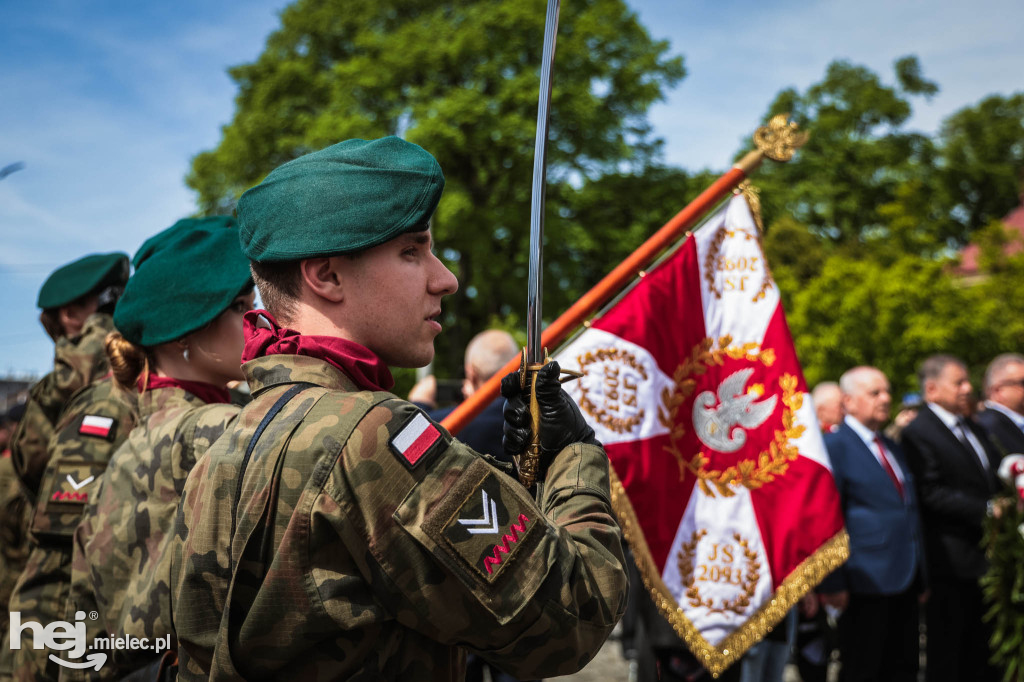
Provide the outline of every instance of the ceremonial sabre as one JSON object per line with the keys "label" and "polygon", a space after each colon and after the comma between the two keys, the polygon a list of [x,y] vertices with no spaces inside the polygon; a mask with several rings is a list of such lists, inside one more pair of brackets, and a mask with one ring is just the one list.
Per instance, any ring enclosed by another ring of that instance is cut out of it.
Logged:
{"label": "ceremonial sabre", "polygon": [[523,352],[520,370],[521,387],[525,390],[529,386],[532,423],[531,441],[518,462],[519,477],[524,486],[529,487],[537,480],[540,452],[539,437],[539,409],[535,392],[536,372],[546,361],[546,354],[541,342],[543,237],[546,179],[546,147],[549,128],[549,112],[552,88],[551,75],[554,58],[560,4],[560,0],[548,0],[544,37],[538,106],[531,202],[530,247],[527,313],[527,344]]}

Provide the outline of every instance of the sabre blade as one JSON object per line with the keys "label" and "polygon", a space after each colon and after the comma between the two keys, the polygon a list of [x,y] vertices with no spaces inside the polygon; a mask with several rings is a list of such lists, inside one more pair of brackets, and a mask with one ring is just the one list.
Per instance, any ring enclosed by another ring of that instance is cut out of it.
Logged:
{"label": "sabre blade", "polygon": [[546,177],[546,150],[549,127],[549,115],[552,87],[551,75],[554,57],[560,6],[560,0],[548,0],[545,27],[538,108],[531,204],[529,277],[528,283],[526,360],[529,365],[543,362],[543,350],[541,342],[543,241]]}

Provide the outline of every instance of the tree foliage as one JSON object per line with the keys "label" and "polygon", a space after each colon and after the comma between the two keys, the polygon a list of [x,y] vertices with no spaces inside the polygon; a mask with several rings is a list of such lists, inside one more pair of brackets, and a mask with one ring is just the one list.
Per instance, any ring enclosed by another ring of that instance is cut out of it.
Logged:
{"label": "tree foliage", "polygon": [[[187,181],[198,193],[202,212],[229,212],[240,194],[282,162],[341,140],[399,134],[434,153],[446,175],[446,190],[434,219],[434,232],[441,254],[463,282],[463,292],[448,299],[444,341],[454,367],[468,337],[495,316],[506,316],[524,307],[531,183],[545,0],[495,0],[440,3],[417,0],[299,0],[282,12],[280,25],[257,60],[229,71],[239,87],[235,115],[216,148],[197,155]],[[659,150],[646,119],[646,109],[685,74],[681,57],[670,56],[667,43],[653,40],[623,0],[585,0],[564,11],[557,42],[548,161],[547,270],[557,284],[545,288],[545,310],[558,313],[581,287],[580,269],[602,243],[635,247],[637,225],[649,218],[620,210],[619,223],[593,222],[583,231],[566,217],[595,211],[591,203],[602,191],[589,186],[605,176],[644,175]]]}

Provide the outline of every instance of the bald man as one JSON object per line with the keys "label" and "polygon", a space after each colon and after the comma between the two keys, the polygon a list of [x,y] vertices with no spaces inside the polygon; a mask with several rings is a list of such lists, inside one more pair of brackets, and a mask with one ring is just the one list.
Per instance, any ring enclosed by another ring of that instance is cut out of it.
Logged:
{"label": "bald man", "polygon": [[891,401],[889,381],[879,369],[864,366],[851,369],[842,375],[839,386],[846,415],[836,431],[824,436],[850,537],[850,560],[826,579],[819,590],[825,603],[844,610],[837,624],[842,664],[840,679],[844,682],[885,680],[915,682],[918,670],[918,597],[925,592],[923,542],[913,478],[900,447],[880,432],[889,418]]}
{"label": "bald man", "polygon": [[[464,365],[465,378],[462,389],[463,396],[467,398],[475,392],[489,379],[520,353],[520,348],[509,333],[498,329],[490,329],[479,333],[470,341],[465,352]],[[502,448],[503,406],[504,401],[499,397],[493,401],[458,434],[459,439],[478,452],[490,455],[502,461],[510,461]],[[431,375],[419,381],[409,394],[409,401],[425,407],[432,418],[439,421],[452,412],[454,408],[437,409],[436,397],[437,387],[436,379]]]}
{"label": "bald man", "polygon": [[821,428],[824,433],[835,433],[843,419],[842,395],[839,384],[832,381],[826,381],[818,384],[813,388],[811,396]]}

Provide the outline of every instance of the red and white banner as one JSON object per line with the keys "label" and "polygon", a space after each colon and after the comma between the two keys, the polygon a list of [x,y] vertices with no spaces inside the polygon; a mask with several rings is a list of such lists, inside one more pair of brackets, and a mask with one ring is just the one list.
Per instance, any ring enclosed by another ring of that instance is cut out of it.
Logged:
{"label": "red and white banner", "polygon": [[613,467],[613,501],[647,586],[662,612],[702,663],[714,674],[722,671],[773,628],[796,602],[848,556],[848,546],[836,487],[813,407],[780,302],[779,292],[766,265],[759,233],[745,198],[737,196],[556,356],[562,367],[584,372],[582,380],[565,384],[604,443]]}

